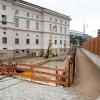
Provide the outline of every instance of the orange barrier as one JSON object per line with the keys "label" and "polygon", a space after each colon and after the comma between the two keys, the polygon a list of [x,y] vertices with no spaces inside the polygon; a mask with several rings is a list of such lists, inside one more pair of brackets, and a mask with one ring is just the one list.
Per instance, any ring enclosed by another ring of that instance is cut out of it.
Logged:
{"label": "orange barrier", "polygon": [[[16,70],[15,68],[16,72],[14,76],[16,77],[19,76],[26,77],[32,81],[33,80],[35,80],[48,83],[49,82],[55,83],[57,85],[55,86],[60,85],[67,86],[68,82],[67,80],[68,74],[67,76],[68,73],[64,70],[66,69],[60,69],[56,67],[57,68],[52,68],[45,66],[30,65],[26,64],[17,64],[16,66]],[[50,77],[55,77],[55,81],[54,79],[44,78],[46,79],[41,79],[42,76],[41,75],[52,76]],[[39,69],[45,69],[50,71],[51,70],[56,72],[54,73],[52,73],[44,71],[36,70]],[[23,73],[26,72],[25,71],[28,72],[32,73],[30,74]],[[24,71],[24,72],[18,73],[18,71]],[[64,72],[66,73],[64,75],[60,73],[59,72],[65,73]],[[40,75],[40,76],[35,75],[35,73]],[[64,80],[66,81],[63,81]]]}
{"label": "orange barrier", "polygon": [[97,37],[90,40],[85,41],[82,45],[82,47],[90,51],[96,55],[100,56],[100,36]]}

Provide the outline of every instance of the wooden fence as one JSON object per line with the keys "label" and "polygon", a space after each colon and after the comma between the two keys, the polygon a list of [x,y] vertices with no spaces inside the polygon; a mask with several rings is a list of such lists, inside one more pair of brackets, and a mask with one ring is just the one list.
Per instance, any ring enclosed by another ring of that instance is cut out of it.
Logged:
{"label": "wooden fence", "polygon": [[100,56],[100,36],[97,37],[90,40],[85,41],[82,45],[82,47],[88,50],[96,55]]}
{"label": "wooden fence", "polygon": [[[44,66],[29,65],[27,64],[17,64],[16,67],[16,73],[14,73],[14,77],[22,77],[26,78],[26,77],[31,81],[38,81],[46,83],[49,83],[50,82],[55,84],[56,86],[59,85],[67,86],[68,84],[68,74],[65,69],[61,69],[56,67],[57,68],[52,68]],[[42,78],[41,74],[42,75],[46,75],[47,76],[54,77],[54,79],[48,78]],[[43,69],[49,70],[49,72],[44,71]],[[51,73],[50,71],[54,71],[56,73]],[[37,69],[42,69],[42,71],[40,70]],[[23,72],[18,72],[21,71]],[[38,74],[40,75],[37,75]]]}

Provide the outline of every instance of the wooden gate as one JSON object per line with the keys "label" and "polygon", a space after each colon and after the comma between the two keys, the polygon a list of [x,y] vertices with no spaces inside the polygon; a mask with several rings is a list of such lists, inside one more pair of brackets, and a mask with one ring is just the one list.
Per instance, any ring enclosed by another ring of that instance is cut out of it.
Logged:
{"label": "wooden gate", "polygon": [[[65,69],[61,69],[56,67],[57,68],[52,68],[45,66],[30,65],[26,64],[17,64],[16,67],[15,72],[17,73],[14,73],[14,77],[18,77],[26,79],[31,81],[32,82],[33,81],[38,83],[51,85],[51,83],[54,85],[59,86],[57,85],[67,86],[68,84],[68,74]],[[43,75],[47,76],[45,77],[41,75]],[[54,79],[51,78],[52,76],[53,78]],[[52,71],[54,72],[51,72]],[[50,77],[47,77],[48,76]]]}

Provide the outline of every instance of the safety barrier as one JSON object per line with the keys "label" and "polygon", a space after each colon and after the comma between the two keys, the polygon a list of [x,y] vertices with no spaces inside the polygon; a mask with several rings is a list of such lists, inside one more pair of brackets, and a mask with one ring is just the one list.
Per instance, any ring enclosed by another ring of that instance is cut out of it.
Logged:
{"label": "safety barrier", "polygon": [[[28,79],[32,82],[33,81],[37,82],[37,81],[46,83],[50,83],[50,82],[55,84],[56,86],[60,85],[64,86],[68,86],[68,75],[66,74],[68,74],[65,69],[61,69],[56,67],[57,68],[52,68],[44,66],[31,65],[25,64],[17,64],[16,67],[15,71],[16,73],[15,72],[14,77],[19,77],[23,78],[23,77]],[[42,75],[51,76],[49,77],[54,77],[54,79],[46,78],[42,78]],[[53,71],[56,73],[51,73],[50,71]],[[44,70],[48,70],[50,72],[48,72]],[[43,71],[40,70],[41,68],[42,70]]]}
{"label": "safety barrier", "polygon": [[100,56],[100,36],[97,37],[90,40],[85,41],[82,45],[82,47],[88,50],[94,54]]}

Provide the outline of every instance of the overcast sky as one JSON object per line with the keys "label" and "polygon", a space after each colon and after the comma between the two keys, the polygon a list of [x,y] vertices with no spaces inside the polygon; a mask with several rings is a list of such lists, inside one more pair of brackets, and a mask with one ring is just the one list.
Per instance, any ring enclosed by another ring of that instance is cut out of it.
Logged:
{"label": "overcast sky", "polygon": [[100,27],[100,0],[24,0],[30,2],[37,5],[48,8],[49,9],[53,10],[66,15],[70,16],[72,20],[71,23],[71,30],[83,31],[83,25],[86,24],[86,33],[92,36],[96,36],[97,34],[97,29],[99,29]]}

